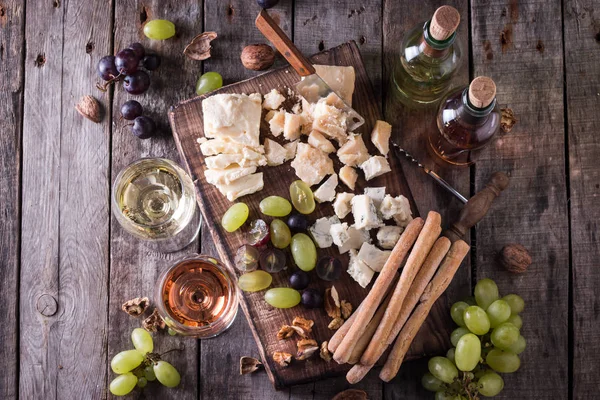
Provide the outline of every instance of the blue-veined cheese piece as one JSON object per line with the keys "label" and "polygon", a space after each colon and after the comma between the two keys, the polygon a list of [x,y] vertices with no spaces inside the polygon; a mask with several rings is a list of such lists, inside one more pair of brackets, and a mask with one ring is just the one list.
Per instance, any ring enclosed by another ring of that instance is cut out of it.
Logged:
{"label": "blue-veined cheese piece", "polygon": [[353,193],[342,192],[337,194],[335,200],[333,204],[334,211],[337,216],[341,219],[345,218],[351,211],[351,201],[354,196]]}
{"label": "blue-veined cheese piece", "polygon": [[320,203],[333,201],[336,195],[335,190],[338,184],[338,178],[336,174],[332,174],[313,194],[316,201]]}
{"label": "blue-veined cheese piece", "polygon": [[370,197],[373,202],[373,203],[378,211],[379,209],[381,204],[386,195],[385,191],[386,187],[369,187],[364,189],[364,194]]}
{"label": "blue-veined cheese piece", "polygon": [[388,249],[387,251],[381,250],[375,246],[369,243],[363,243],[358,253],[357,257],[365,263],[371,269],[376,272],[380,272],[385,264],[391,253]]}
{"label": "blue-veined cheese piece", "polygon": [[405,228],[397,226],[383,226],[378,230],[377,235],[377,242],[380,247],[384,249],[393,249],[400,237]]}
{"label": "blue-veined cheese piece", "polygon": [[391,171],[388,161],[382,156],[373,156],[361,164],[360,163],[360,167],[363,171],[365,175],[365,178],[367,181],[372,179],[383,174]]}
{"label": "blue-veined cheese piece", "polygon": [[407,198],[401,195],[393,198],[390,194],[386,195],[381,204],[379,210],[384,220],[393,218],[397,225],[403,227],[407,226],[412,220],[412,214],[409,202]]}
{"label": "blue-veined cheese piece", "polygon": [[342,254],[354,249],[359,249],[363,243],[367,242],[371,243],[371,239],[368,231],[361,229],[357,229],[353,226],[349,226],[347,232],[349,238],[342,246],[338,246],[338,249],[341,255]]}
{"label": "blue-veined cheese piece", "polygon": [[340,222],[336,215],[331,217],[324,217],[317,219],[313,225],[309,228],[309,232],[319,248],[326,248],[330,247],[334,243],[330,234],[330,229],[331,225]]}
{"label": "blue-veined cheese piece", "polygon": [[348,231],[349,228],[347,223],[335,223],[330,226],[330,234],[332,238],[334,244],[338,246],[343,246],[350,238]]}
{"label": "blue-veined cheese piece", "polygon": [[350,260],[347,272],[361,287],[365,288],[369,284],[373,277],[374,271],[367,266],[358,256],[356,250],[352,249],[350,252]]}
{"label": "blue-veined cheese piece", "polygon": [[356,229],[364,229],[368,230],[383,225],[377,214],[377,210],[370,197],[366,195],[357,195],[351,200],[352,208],[352,212],[354,217],[355,223],[354,225]]}

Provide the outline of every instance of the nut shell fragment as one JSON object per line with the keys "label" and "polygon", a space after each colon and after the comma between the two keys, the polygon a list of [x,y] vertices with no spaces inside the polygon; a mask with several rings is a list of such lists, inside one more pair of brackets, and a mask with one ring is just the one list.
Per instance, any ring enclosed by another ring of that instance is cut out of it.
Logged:
{"label": "nut shell fragment", "polygon": [[332,398],[332,400],[368,400],[368,396],[367,395],[364,391],[356,389],[349,389],[339,393]]}
{"label": "nut shell fragment", "polygon": [[275,362],[282,367],[287,367],[290,363],[292,359],[292,355],[290,353],[282,352],[274,352],[272,357]]}
{"label": "nut shell fragment", "polygon": [[102,119],[102,111],[101,106],[97,99],[90,95],[86,95],[81,97],[75,108],[81,115],[90,120],[96,123],[100,123]]}
{"label": "nut shell fragment", "polygon": [[509,133],[512,129],[515,124],[516,124],[517,120],[512,109],[508,108],[505,108],[501,109],[501,121],[500,121],[502,132]]}
{"label": "nut shell fragment", "polygon": [[133,299],[129,300],[122,304],[121,309],[128,314],[132,316],[137,317],[143,314],[148,307],[150,303],[148,297],[138,297]]}
{"label": "nut shell fragment", "polygon": [[154,310],[151,315],[147,318],[143,320],[142,325],[144,329],[151,332],[155,332],[159,329],[164,329],[165,327],[165,323],[159,314],[157,309],[154,309]]}
{"label": "nut shell fragment", "polygon": [[319,348],[319,347],[316,341],[312,339],[302,339],[297,342],[298,351],[296,359],[301,360],[305,360],[311,357]]}
{"label": "nut shell fragment", "polygon": [[183,52],[185,55],[191,59],[200,61],[212,57],[210,52],[211,48],[210,42],[216,38],[217,38],[217,33],[212,31],[208,31],[210,32],[205,32],[196,36],[192,40],[185,48]]}
{"label": "nut shell fragment", "polygon": [[251,357],[244,356],[240,358],[240,375],[243,375],[248,374],[254,372],[259,369],[259,367],[263,365],[260,361],[255,358]]}

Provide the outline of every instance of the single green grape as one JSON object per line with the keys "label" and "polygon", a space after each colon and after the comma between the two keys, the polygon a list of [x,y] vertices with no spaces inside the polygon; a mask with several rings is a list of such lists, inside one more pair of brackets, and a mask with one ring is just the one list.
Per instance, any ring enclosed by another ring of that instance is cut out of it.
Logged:
{"label": "single green grape", "polygon": [[263,290],[267,288],[271,285],[272,281],[272,276],[268,273],[264,271],[260,270],[256,270],[242,275],[238,278],[238,285],[241,290],[248,292],[254,292]]}
{"label": "single green grape", "polygon": [[196,84],[196,95],[202,95],[218,89],[223,86],[223,81],[222,77],[219,73],[215,72],[206,72],[200,76]]}
{"label": "single green grape", "polygon": [[428,367],[429,371],[433,376],[442,381],[449,384],[453,382],[458,376],[458,371],[455,365],[448,359],[444,357],[437,356],[430,359],[428,363]]}
{"label": "single green grape", "polygon": [[491,341],[494,346],[501,349],[508,350],[518,339],[520,335],[520,330],[513,325],[509,323],[503,323],[493,330],[491,334]]}
{"label": "single green grape", "polygon": [[488,353],[486,360],[487,365],[497,372],[504,373],[512,373],[518,370],[520,366],[520,360],[518,356],[514,353],[495,348]]}
{"label": "single green grape", "polygon": [[512,344],[507,350],[513,353],[518,355],[522,353],[525,350],[526,346],[526,341],[524,337],[520,335],[515,343]]}
{"label": "single green grape", "polygon": [[514,315],[519,314],[524,310],[525,304],[524,300],[519,296],[515,294],[510,294],[503,297],[503,299],[508,303],[511,309],[511,313]]}
{"label": "single green grape", "polygon": [[486,278],[478,281],[475,287],[474,292],[475,299],[478,305],[485,310],[496,300],[499,299],[499,295],[498,288],[496,284],[493,280]]}
{"label": "single green grape", "polygon": [[459,395],[449,394],[444,391],[439,391],[435,393],[434,400],[460,400],[458,396]]}
{"label": "single green grape", "polygon": [[455,354],[456,348],[453,347],[449,349],[446,354],[446,358],[447,358],[454,363],[455,363]]}
{"label": "single green grape", "polygon": [[521,329],[523,324],[522,319],[519,314],[512,314],[508,319],[506,322],[510,323],[517,327],[519,329]]}
{"label": "single green grape", "polygon": [[161,360],[154,364],[153,369],[156,377],[158,381],[162,384],[167,387],[176,387],[180,382],[180,375],[178,371],[170,363]]}
{"label": "single green grape", "polygon": [[278,217],[283,217],[288,215],[292,210],[292,206],[290,202],[286,199],[282,197],[278,196],[269,196],[260,201],[259,207],[262,213],[269,216]]}
{"label": "single green grape", "polygon": [[150,39],[157,40],[163,40],[171,38],[175,35],[175,25],[171,21],[160,19],[156,19],[147,22],[144,26],[143,31],[146,37]]}
{"label": "single green grape", "polygon": [[135,375],[130,372],[123,374],[118,376],[112,380],[109,386],[109,389],[112,394],[118,396],[123,396],[129,394],[135,387],[138,381],[138,379]]}
{"label": "single green grape", "polygon": [[285,248],[290,245],[291,239],[291,232],[289,228],[286,223],[278,219],[274,219],[270,225],[270,238],[273,245],[277,248],[281,249]]}
{"label": "single green grape", "polygon": [[455,356],[455,362],[458,369],[462,371],[471,371],[476,367],[479,362],[481,354],[481,343],[478,337],[471,333],[469,333],[464,335],[460,338],[456,347]]}
{"label": "single green grape", "polygon": [[428,372],[423,375],[423,376],[421,381],[422,385],[426,390],[434,392],[441,391],[445,390],[444,384],[443,382],[434,376],[429,372]]}
{"label": "single green grape", "polygon": [[505,300],[500,299],[493,302],[488,308],[486,312],[490,321],[490,327],[494,328],[507,321],[511,314],[511,308]]}
{"label": "single green grape", "polygon": [[139,388],[143,388],[147,386],[148,380],[146,378],[142,377],[141,377],[139,378],[138,379],[137,385]]}
{"label": "single green grape", "polygon": [[156,376],[154,372],[153,368],[151,365],[144,368],[144,377],[145,377],[147,381],[154,381],[156,380]]}
{"label": "single green grape", "polygon": [[153,351],[153,342],[152,337],[149,332],[144,329],[140,328],[135,328],[132,332],[131,337],[134,347],[143,354],[150,353]]}
{"label": "single green grape", "polygon": [[249,208],[245,203],[241,202],[233,205],[225,212],[222,218],[221,222],[224,229],[228,232],[233,232],[240,228],[246,221],[249,215]]}
{"label": "single green grape", "polygon": [[469,308],[469,304],[463,301],[459,301],[459,302],[454,303],[451,307],[450,313],[453,320],[458,326],[465,326],[464,319],[463,320],[464,311],[468,306]]}
{"label": "single green grape", "polygon": [[464,320],[467,328],[473,333],[477,335],[484,335],[489,331],[490,327],[490,322],[488,317],[486,313],[483,308],[476,306],[469,306],[465,311],[464,316]]}
{"label": "single green grape", "polygon": [[124,374],[132,370],[141,364],[144,358],[144,354],[137,350],[126,350],[128,351],[123,351],[115,355],[111,361],[111,367],[113,371],[118,374]]}
{"label": "single green grape", "polygon": [[315,268],[317,259],[317,253],[315,244],[309,236],[303,233],[297,233],[292,237],[291,244],[291,250],[294,261],[300,269],[306,272],[313,270]]}
{"label": "single green grape", "polygon": [[299,304],[301,300],[301,295],[297,290],[289,288],[275,288],[268,290],[265,294],[265,301],[272,306],[278,308],[290,308],[295,306]]}
{"label": "single green grape", "polygon": [[493,397],[499,394],[502,390],[504,386],[504,382],[501,376],[496,373],[492,371],[488,371],[480,377],[478,381],[479,389],[479,393],[487,397]]}
{"label": "single green grape", "polygon": [[177,332],[170,327],[168,329],[168,333],[170,336],[174,336],[177,335]]}
{"label": "single green grape", "polygon": [[457,327],[451,334],[450,339],[453,346],[457,345],[460,338],[464,335],[470,333],[469,329],[465,327]]}
{"label": "single green grape", "polygon": [[290,198],[293,205],[295,209],[299,212],[303,214],[309,214],[313,212],[315,208],[315,204],[314,197],[313,193],[309,186],[304,182],[300,180],[295,180],[290,186]]}

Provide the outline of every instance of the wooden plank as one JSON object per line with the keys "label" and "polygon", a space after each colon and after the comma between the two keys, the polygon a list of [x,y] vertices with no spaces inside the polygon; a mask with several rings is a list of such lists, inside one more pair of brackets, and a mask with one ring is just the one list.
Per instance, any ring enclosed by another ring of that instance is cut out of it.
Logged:
{"label": "wooden plank", "polygon": [[[505,376],[506,385],[500,397],[508,399],[521,398],[551,399],[568,397],[568,314],[569,266],[567,196],[565,182],[565,145],[563,107],[563,51],[560,1],[545,2],[543,8],[535,1],[506,2],[502,0],[494,0],[481,4],[474,4],[472,10],[473,56],[474,76],[487,75],[496,81],[498,101],[512,108],[519,121],[511,133],[494,142],[476,165],[475,187],[481,189],[488,175],[497,170],[505,170],[512,176],[510,185],[490,215],[477,226],[477,278],[492,277],[498,284],[501,294],[515,292],[523,296],[525,303],[523,335],[527,340],[527,350],[522,354],[523,364],[517,373]],[[524,275],[512,275],[502,270],[494,260],[501,247],[510,242],[521,243],[530,250],[534,263]]]}
{"label": "wooden plank", "polygon": [[588,399],[594,397],[597,389],[597,380],[593,378],[595,368],[600,365],[599,346],[597,339],[597,333],[600,328],[600,316],[597,312],[597,288],[600,284],[600,274],[597,269],[600,250],[598,235],[600,216],[600,208],[597,204],[597,199],[600,193],[600,168],[597,160],[600,153],[600,140],[597,136],[597,126],[593,118],[599,114],[600,108],[597,97],[600,90],[600,77],[598,73],[600,58],[597,47],[600,41],[599,26],[594,21],[600,20],[597,4],[591,1],[566,1],[564,5],[564,48],[565,52],[569,163],[572,261],[572,297],[573,301],[572,316],[573,325],[572,348],[572,399]]}
{"label": "wooden plank", "polygon": [[[138,40],[150,51],[161,55],[162,63],[158,70],[151,72],[151,87],[145,94],[138,96],[128,95],[119,84],[115,89],[113,107],[112,181],[122,168],[141,157],[163,157],[180,161],[171,137],[166,115],[169,107],[183,99],[193,95],[197,78],[195,71],[199,71],[201,64],[184,56],[181,51],[193,37],[202,32],[198,22],[203,20],[202,2],[193,0],[118,1],[115,8],[114,47],[115,52]],[[141,325],[141,320],[132,318],[121,311],[120,306],[124,301],[137,296],[152,296],[159,272],[185,255],[196,252],[199,246],[196,242],[178,253],[162,254],[150,251],[139,241],[124,231],[113,216],[111,220],[111,256],[108,347],[108,360],[120,351],[131,348],[130,332]],[[178,336],[172,337],[163,332],[155,335],[155,348],[159,353],[185,345],[185,352],[171,353],[164,358],[177,368],[182,377],[180,386],[175,389],[168,389],[157,383],[149,383],[149,389],[156,398],[196,399],[198,395],[198,341]],[[140,140],[133,136],[120,119],[119,107],[127,100],[132,98],[140,102],[148,115],[155,120],[162,130],[162,134],[148,140]],[[159,18],[170,20],[176,25],[176,37],[163,41],[148,40],[142,33],[142,26],[145,21]],[[109,369],[109,382],[114,376],[109,367],[104,367]]]}
{"label": "wooden plank", "polygon": [[3,138],[0,142],[0,164],[3,172],[0,176],[0,203],[4,209],[0,216],[0,250],[0,282],[3,282],[3,289],[0,293],[0,359],[4,360],[4,368],[0,381],[0,398],[13,399],[17,397],[19,381],[18,375],[19,349],[18,326],[19,322],[18,311],[19,304],[18,299],[20,228],[21,143],[23,107],[24,50],[24,0],[11,0],[0,5],[0,69],[3,77],[0,81],[0,128]]}
{"label": "wooden plank", "polygon": [[[257,347],[248,324],[241,311],[235,322],[228,332],[216,338],[201,343],[201,372],[199,381],[200,395],[202,399],[212,399],[224,393],[231,398],[266,400],[289,398],[289,390],[275,391],[265,372],[261,371],[248,376],[239,376],[239,358],[246,355],[260,358]],[[247,79],[260,73],[244,69],[239,57],[244,46],[255,43],[268,43],[254,25],[254,20],[260,9],[255,3],[239,0],[224,2],[216,0],[205,0],[205,13],[204,26],[206,31],[215,30],[219,36],[214,42],[212,57],[204,62],[204,72],[217,71],[223,76],[225,84]],[[281,2],[277,6],[269,10],[270,15],[278,22],[287,35],[291,35],[291,21],[292,9],[291,2]],[[217,254],[212,238],[207,227],[203,226],[201,244],[203,254]],[[285,65],[285,60],[279,56],[274,67]],[[222,362],[225,358],[229,362]]]}
{"label": "wooden plank", "polygon": [[[24,127],[23,132],[23,180],[22,259],[20,305],[21,325],[20,397],[51,399],[101,397],[105,391],[106,319],[106,306],[108,270],[108,162],[109,140],[107,125],[95,124],[79,115],[73,108],[80,97],[93,91],[98,55],[109,51],[110,29],[106,23],[111,17],[110,3],[98,0],[91,2],[27,2]],[[80,12],[85,7],[88,12]]]}

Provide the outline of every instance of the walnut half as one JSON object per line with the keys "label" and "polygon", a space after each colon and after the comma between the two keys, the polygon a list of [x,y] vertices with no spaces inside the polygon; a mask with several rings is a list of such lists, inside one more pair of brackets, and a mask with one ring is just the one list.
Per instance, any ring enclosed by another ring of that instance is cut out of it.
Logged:
{"label": "walnut half", "polygon": [[335,318],[329,323],[328,328],[332,330],[336,330],[340,328],[344,323],[344,321],[342,318],[338,317],[336,318]]}
{"label": "walnut half", "polygon": [[334,286],[325,290],[324,305],[325,310],[328,315],[332,318],[337,318],[341,317],[340,305],[339,296]]}
{"label": "walnut half", "polygon": [[244,356],[240,358],[240,374],[243,375],[248,374],[254,372],[260,368],[258,367],[262,366],[262,364],[258,359],[251,357]]}
{"label": "walnut half", "polygon": [[320,348],[320,357],[327,362],[330,362],[332,359],[332,354],[329,352],[328,347],[328,341],[325,341],[321,343]]}
{"label": "walnut half", "polygon": [[305,338],[307,337],[307,334],[304,329],[298,326],[295,326],[283,325],[277,334],[277,339],[280,340],[286,339],[292,337],[295,333],[299,335],[300,337]]}
{"label": "walnut half", "polygon": [[340,305],[342,318],[345,320],[349,318],[352,313],[353,309],[352,304],[345,300],[342,300]]}
{"label": "walnut half", "polygon": [[311,333],[313,325],[314,325],[314,321],[306,319],[302,317],[295,317],[293,321],[292,320],[292,325],[296,327],[302,328],[306,334]]}
{"label": "walnut half", "polygon": [[150,303],[148,297],[136,297],[136,298],[129,300],[122,304],[122,310],[128,314],[132,316],[137,317],[144,313],[148,307]]}
{"label": "walnut half", "polygon": [[275,362],[280,366],[285,368],[289,365],[292,359],[292,355],[290,353],[282,352],[274,352],[272,357]]}
{"label": "walnut half", "polygon": [[319,347],[316,341],[312,339],[302,339],[297,342],[298,351],[296,359],[301,360],[305,360],[311,357],[319,348]]}
{"label": "walnut half", "polygon": [[165,323],[158,313],[158,309],[154,309],[153,313],[147,318],[142,322],[142,326],[148,331],[152,332],[156,332],[159,329],[164,329],[165,327]]}

